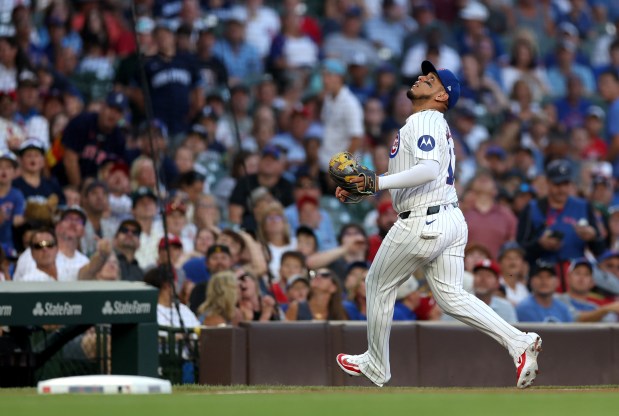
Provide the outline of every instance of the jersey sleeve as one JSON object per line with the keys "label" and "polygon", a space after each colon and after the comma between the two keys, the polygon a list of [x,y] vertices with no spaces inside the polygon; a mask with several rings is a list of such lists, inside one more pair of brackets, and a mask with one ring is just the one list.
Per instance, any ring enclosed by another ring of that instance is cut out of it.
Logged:
{"label": "jersey sleeve", "polygon": [[431,111],[426,114],[422,114],[415,121],[416,125],[411,129],[413,134],[410,138],[413,155],[418,159],[434,160],[440,163],[442,150],[446,144],[446,135],[447,127],[443,117],[435,111]]}

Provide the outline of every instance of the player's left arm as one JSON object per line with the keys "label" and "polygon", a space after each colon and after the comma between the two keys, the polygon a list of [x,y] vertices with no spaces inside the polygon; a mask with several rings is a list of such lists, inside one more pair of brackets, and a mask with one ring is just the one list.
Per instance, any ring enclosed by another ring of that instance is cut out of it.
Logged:
{"label": "player's left arm", "polygon": [[377,190],[411,188],[416,187],[432,181],[438,177],[440,170],[440,166],[437,161],[425,159],[427,160],[421,160],[410,169],[397,173],[386,176],[377,177]]}

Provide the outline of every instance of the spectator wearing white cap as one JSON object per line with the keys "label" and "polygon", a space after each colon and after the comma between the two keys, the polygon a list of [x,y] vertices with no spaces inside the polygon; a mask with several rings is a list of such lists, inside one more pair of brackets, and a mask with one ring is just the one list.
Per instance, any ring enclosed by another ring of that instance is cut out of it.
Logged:
{"label": "spectator wearing white cap", "polygon": [[414,276],[412,276],[398,288],[397,293],[393,319],[395,321],[410,321],[417,320],[417,316],[414,311],[414,310],[418,308],[421,302],[421,296],[419,292],[419,284],[417,280]]}
{"label": "spectator wearing white cap", "polygon": [[477,52],[480,42],[487,37],[492,41],[495,59],[503,60],[505,52],[502,43],[496,34],[491,31],[488,27],[488,21],[490,17],[490,13],[487,7],[482,3],[475,0],[471,0],[459,11],[459,16],[462,22],[463,28],[462,32],[456,34],[456,38],[458,42],[458,49],[460,54],[473,53]]}
{"label": "spectator wearing white cap", "polygon": [[246,21],[246,32],[248,42],[256,48],[261,58],[265,58],[268,53],[273,39],[280,29],[280,19],[276,12],[269,6],[265,6],[263,0],[246,0],[244,5],[238,5],[232,9],[231,13],[244,17]]}

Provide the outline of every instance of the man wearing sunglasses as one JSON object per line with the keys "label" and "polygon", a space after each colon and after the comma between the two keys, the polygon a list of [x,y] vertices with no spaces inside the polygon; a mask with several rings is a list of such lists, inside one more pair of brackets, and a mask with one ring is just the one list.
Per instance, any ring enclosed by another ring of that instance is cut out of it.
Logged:
{"label": "man wearing sunglasses", "polygon": [[58,253],[58,248],[56,236],[54,231],[50,229],[39,229],[32,234],[30,242],[30,248],[32,256],[37,267],[33,269],[22,279],[25,281],[38,282],[42,282],[64,280],[62,275],[57,267],[56,260]]}
{"label": "man wearing sunglasses", "polygon": [[139,265],[135,257],[136,252],[140,246],[141,225],[134,219],[126,219],[120,223],[113,242],[113,247],[119,262],[121,280],[132,281],[142,281],[144,276],[144,271]]}
{"label": "man wearing sunglasses", "polygon": [[[84,235],[84,226],[86,219],[84,211],[78,206],[71,206],[66,208],[61,212],[59,220],[56,223],[54,229],[58,251],[56,258],[56,263],[57,269],[61,271],[61,280],[68,281],[77,281],[79,273],[83,267],[89,264],[90,259],[79,251],[81,237]],[[37,268],[35,260],[30,246],[19,256],[13,277],[14,280],[28,280],[30,273]]]}

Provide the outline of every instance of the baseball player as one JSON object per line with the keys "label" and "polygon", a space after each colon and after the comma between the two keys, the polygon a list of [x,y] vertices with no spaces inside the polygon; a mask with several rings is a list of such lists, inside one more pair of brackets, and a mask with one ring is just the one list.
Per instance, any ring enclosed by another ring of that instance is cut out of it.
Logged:
{"label": "baseball player", "polygon": [[[422,268],[437,302],[444,312],[492,337],[508,350],[517,368],[517,387],[526,388],[533,383],[538,370],[537,357],[543,340],[535,333],[523,333],[503,320],[485,303],[463,290],[464,250],[468,236],[467,226],[463,215],[458,206],[458,199],[454,184],[455,160],[454,144],[444,113],[455,106],[460,94],[459,80],[447,69],[436,69],[430,61],[424,61],[421,65],[422,74],[409,90],[407,96],[412,102],[413,113],[399,131],[391,148],[388,174],[375,178],[373,191],[389,189],[395,209],[400,216],[383,241],[366,278],[367,304],[368,350],[360,355],[339,354],[336,361],[343,371],[353,376],[364,375],[377,385],[382,386],[390,380],[389,339],[397,288],[418,268]],[[337,186],[336,197],[344,202],[354,193]],[[360,176],[350,180],[362,188],[369,183]]]}

